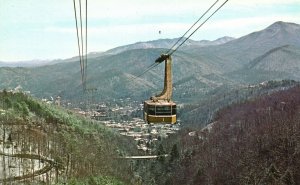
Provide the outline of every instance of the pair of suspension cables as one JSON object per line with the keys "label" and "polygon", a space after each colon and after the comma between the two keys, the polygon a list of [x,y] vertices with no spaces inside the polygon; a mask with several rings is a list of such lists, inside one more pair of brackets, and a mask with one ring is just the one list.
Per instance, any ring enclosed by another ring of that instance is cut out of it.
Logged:
{"label": "pair of suspension cables", "polygon": [[[77,40],[79,57],[81,73],[81,78],[83,89],[86,90],[87,68],[87,10],[88,12],[87,4],[87,0],[84,1],[83,4],[81,0],[73,0],[75,17],[76,24]],[[85,28],[83,28],[83,24],[84,24],[82,17],[84,16],[82,16],[84,9],[85,11]],[[79,19],[77,13],[78,11],[79,8]]]}
{"label": "pair of suspension cables", "polygon": [[[165,54],[170,56],[176,52],[193,34],[197,31],[217,12],[229,1],[227,0],[225,1],[212,13],[200,24],[191,32],[191,31],[202,18],[209,12],[210,12],[213,7],[215,7],[219,0],[216,0],[201,16],[183,35],[179,38]],[[134,78],[138,78],[146,73],[155,67],[160,64],[160,62],[156,62],[152,64],[148,67],[147,69],[137,76]],[[186,38],[185,36],[189,33],[190,33]]]}

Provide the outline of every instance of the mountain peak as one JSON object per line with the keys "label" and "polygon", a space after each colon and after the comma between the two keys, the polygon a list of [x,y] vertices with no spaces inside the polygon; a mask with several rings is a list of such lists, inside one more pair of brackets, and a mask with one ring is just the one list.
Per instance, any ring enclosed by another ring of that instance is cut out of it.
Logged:
{"label": "mountain peak", "polygon": [[220,38],[219,38],[213,41],[211,42],[214,42],[217,46],[219,44],[223,44],[233,40],[236,38],[233,37],[225,36]]}
{"label": "mountain peak", "polygon": [[[166,48],[166,49],[170,48],[180,39],[182,41],[186,39],[185,37],[181,39],[180,36],[179,38],[169,39],[161,39],[143,42],[135,42],[137,43],[122,46],[108,50],[107,53],[112,54],[117,54],[124,51],[136,49],[140,49],[157,48]],[[196,41],[191,39],[187,39],[185,43],[184,42],[184,46],[188,47],[193,46],[198,46],[202,47],[207,46],[218,45],[226,43],[235,39],[236,38],[226,36],[217,39],[213,41],[208,40],[204,40]]]}
{"label": "mountain peak", "polygon": [[281,29],[287,30],[291,30],[300,29],[300,25],[294,23],[279,21],[278,21],[274,23],[265,29],[270,30],[283,30]]}

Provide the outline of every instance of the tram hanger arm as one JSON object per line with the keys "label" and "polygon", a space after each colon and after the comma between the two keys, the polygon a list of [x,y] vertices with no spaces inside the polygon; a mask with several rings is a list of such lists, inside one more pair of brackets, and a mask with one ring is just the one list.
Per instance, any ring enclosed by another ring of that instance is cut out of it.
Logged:
{"label": "tram hanger arm", "polygon": [[164,61],[170,57],[170,55],[168,54],[161,54],[161,56],[156,59],[155,62],[156,63],[160,63]]}

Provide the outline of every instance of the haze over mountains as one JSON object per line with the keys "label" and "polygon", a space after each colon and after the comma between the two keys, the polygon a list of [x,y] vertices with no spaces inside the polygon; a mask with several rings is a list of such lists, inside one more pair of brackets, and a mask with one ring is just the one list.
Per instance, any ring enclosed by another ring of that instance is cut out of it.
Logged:
{"label": "haze over mountains", "polygon": [[[114,48],[109,50],[105,52],[90,52],[88,55],[89,58],[93,58],[109,54],[116,54],[120,53],[124,51],[136,49],[162,48],[171,48],[176,42],[179,38],[175,38],[173,39],[163,39],[151,41],[143,42],[139,42],[132,44],[127,45]],[[55,64],[60,62],[69,61],[73,61],[77,59],[77,57],[71,57],[73,58],[62,60],[63,59],[49,60],[36,60],[22,61],[10,62],[0,61],[0,67],[34,67],[38,66]],[[220,38],[213,41],[206,40],[196,41],[190,39],[185,42],[184,46],[201,46],[218,45],[223,44],[230,41],[235,39],[232,37],[225,36]]]}
{"label": "haze over mountains", "polygon": [[[176,43],[179,38],[175,38],[173,39],[163,39],[145,42],[139,42],[132,44],[124,46],[122,46],[112,49],[108,50],[107,53],[111,54],[115,54],[120,53],[127,50],[138,49],[160,48],[170,48]],[[222,37],[213,41],[206,40],[196,41],[189,39],[185,42],[183,46],[199,46],[201,47],[213,45],[218,45],[223,44],[230,41],[234,40],[236,38],[225,36],[223,37]]]}
{"label": "haze over mountains", "polygon": [[[300,79],[299,63],[300,49],[300,25],[292,23],[280,22],[276,22],[263,30],[252,33],[237,39],[226,37],[213,41],[196,41],[190,40],[178,51],[173,56],[174,95],[174,99],[179,102],[184,103],[195,99],[210,91],[223,86],[232,87],[257,83],[268,80],[292,79],[296,80]],[[169,49],[177,39],[165,39],[153,41],[137,43],[112,49],[106,52],[96,53],[91,53],[89,57],[87,73],[87,83],[88,87],[97,88],[97,98],[103,100],[124,97],[129,97],[140,101],[162,90],[163,80],[163,65],[160,65],[139,78],[133,79],[134,76],[138,75],[150,65],[152,64],[159,55]],[[21,85],[24,90],[29,90],[36,96],[40,97],[60,95],[64,98],[72,100],[82,97],[82,89],[80,79],[80,67],[78,61],[73,62],[76,58],[72,59],[64,60],[59,63],[51,65],[28,68],[0,68],[0,89],[6,88],[9,89]]]}

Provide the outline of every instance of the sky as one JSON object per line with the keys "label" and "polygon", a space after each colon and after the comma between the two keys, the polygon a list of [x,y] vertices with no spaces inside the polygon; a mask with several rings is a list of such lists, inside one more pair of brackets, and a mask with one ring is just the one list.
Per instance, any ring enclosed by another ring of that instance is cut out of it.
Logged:
{"label": "sky", "polygon": [[[147,41],[168,38],[177,38],[183,35],[187,30],[216,0],[97,0],[88,0],[88,52],[100,52],[120,46],[142,41]],[[78,51],[75,20],[73,5],[73,0],[0,0],[0,61],[10,62],[32,60],[42,60],[63,59],[72,57],[78,55]],[[262,30],[277,21],[293,22],[300,25],[300,0],[229,0],[226,4],[193,35],[190,39],[197,40],[213,40],[225,36],[229,36],[237,38],[243,36],[252,32]],[[220,6],[225,0],[219,0],[216,6]],[[78,2],[77,5],[77,14],[79,14]],[[85,14],[84,7],[81,11]]]}

